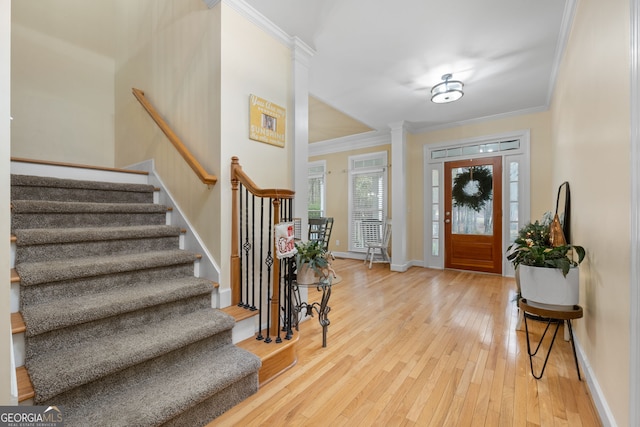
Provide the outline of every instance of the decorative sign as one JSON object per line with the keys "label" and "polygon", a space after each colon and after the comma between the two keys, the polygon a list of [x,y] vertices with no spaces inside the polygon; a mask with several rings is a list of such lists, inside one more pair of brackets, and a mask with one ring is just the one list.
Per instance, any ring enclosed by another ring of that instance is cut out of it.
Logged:
{"label": "decorative sign", "polygon": [[253,140],[260,141],[280,147],[284,147],[285,141],[286,119],[286,110],[282,107],[254,95],[250,95],[250,129],[249,138]]}
{"label": "decorative sign", "polygon": [[294,256],[297,252],[294,239],[294,222],[284,222],[275,225],[275,229],[274,234],[275,238],[276,256],[278,259],[289,258]]}

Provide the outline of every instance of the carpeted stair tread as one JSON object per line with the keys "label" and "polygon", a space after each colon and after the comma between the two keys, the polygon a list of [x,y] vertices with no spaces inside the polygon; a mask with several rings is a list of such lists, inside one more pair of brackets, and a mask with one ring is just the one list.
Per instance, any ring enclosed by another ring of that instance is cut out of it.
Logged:
{"label": "carpeted stair tread", "polygon": [[65,188],[89,189],[102,190],[110,190],[136,192],[154,192],[154,186],[147,184],[115,183],[101,181],[79,180],[38,176],[13,174],[11,176],[11,186],[18,186],[54,187]]}
{"label": "carpeted stair tread", "polygon": [[118,183],[33,176],[25,175],[11,175],[11,200],[48,200],[106,202],[115,203],[153,203],[153,194],[155,190],[153,186],[146,184]]}
{"label": "carpeted stair tread", "polygon": [[[102,337],[94,342],[85,342],[73,347],[50,353],[46,353],[27,359],[26,363],[36,394],[37,401],[46,400],[56,395],[126,368],[160,356],[164,354],[231,329],[235,323],[233,319],[225,313],[212,308],[192,312],[175,318],[171,318],[116,333],[110,336]],[[216,359],[210,359],[209,363],[214,364]],[[213,370],[214,366],[210,365],[208,369]],[[65,369],[58,368],[65,365]]]}
{"label": "carpeted stair tread", "polygon": [[166,225],[166,217],[170,209],[165,206],[149,203],[106,203],[84,202],[45,201],[37,200],[13,200],[12,205],[12,218],[11,227],[12,231],[23,229],[44,228],[64,228],[143,225]]}
{"label": "carpeted stair tread", "polygon": [[[65,413],[65,421],[67,426],[135,426],[139,427],[158,426],[187,411],[206,399],[234,386],[235,383],[253,375],[255,380],[251,381],[253,390],[250,394],[258,390],[256,371],[260,368],[261,362],[256,356],[237,347],[229,345],[208,353],[202,354],[198,357],[186,358],[166,368],[162,375],[150,376],[134,384],[131,383],[110,389],[107,395],[98,396],[86,402],[75,411]],[[228,402],[224,399],[218,404],[225,409],[238,402]],[[202,426],[211,420],[206,419],[198,420]],[[234,393],[242,396],[243,391]]]}
{"label": "carpeted stair tread", "polygon": [[25,362],[34,387],[36,404],[60,405],[65,407],[65,426],[155,426],[166,423],[171,426],[201,426],[257,391],[260,358],[232,344],[233,317],[212,307],[214,285],[210,280],[193,277],[198,254],[179,249],[182,229],[166,225],[171,208],[154,203],[155,188],[150,185],[114,183],[18,175],[11,175],[11,228],[15,236],[15,269],[20,278],[20,304],[25,323]]}
{"label": "carpeted stair tread", "polygon": [[27,213],[36,213],[40,214],[57,213],[150,213],[167,212],[167,206],[149,203],[112,203],[78,202],[48,201],[36,200],[15,200],[11,202],[12,208],[12,213],[16,214]]}
{"label": "carpeted stair tread", "polygon": [[31,304],[22,308],[22,315],[27,326],[27,336],[32,336],[65,327],[118,315],[140,309],[195,296],[211,293],[214,288],[211,281],[191,276],[179,279],[139,284],[125,292],[118,288],[95,294],[75,297],[68,297],[58,300],[49,300],[40,304]]}
{"label": "carpeted stair tread", "polygon": [[131,254],[98,257],[93,257],[36,262],[31,263],[26,262],[16,265],[16,269],[20,277],[22,287],[71,279],[96,276],[157,267],[169,265],[175,265],[193,262],[197,259],[197,255],[192,252],[181,250],[166,250],[164,251],[155,251],[133,255]]}
{"label": "carpeted stair tread", "polygon": [[118,227],[54,228],[16,230],[16,263],[50,261],[58,259],[66,259],[96,256],[137,253],[148,251],[170,250],[179,248],[181,228],[164,225],[141,225],[137,226]]}
{"label": "carpeted stair tread", "polygon": [[102,227],[87,227],[56,229],[49,228],[39,229],[29,229],[15,230],[16,244],[19,248],[21,246],[62,243],[85,242],[99,240],[113,240],[158,237],[179,236],[181,232],[181,227],[165,225],[144,225],[140,226]]}

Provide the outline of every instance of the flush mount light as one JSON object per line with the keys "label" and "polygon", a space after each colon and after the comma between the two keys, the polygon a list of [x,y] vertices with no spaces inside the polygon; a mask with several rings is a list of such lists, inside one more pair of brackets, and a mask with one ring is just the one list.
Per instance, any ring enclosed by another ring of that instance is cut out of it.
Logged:
{"label": "flush mount light", "polygon": [[431,101],[435,103],[447,103],[455,101],[459,99],[463,96],[463,83],[456,80],[450,80],[453,74],[446,74],[441,77],[444,81],[434,86],[431,90]]}

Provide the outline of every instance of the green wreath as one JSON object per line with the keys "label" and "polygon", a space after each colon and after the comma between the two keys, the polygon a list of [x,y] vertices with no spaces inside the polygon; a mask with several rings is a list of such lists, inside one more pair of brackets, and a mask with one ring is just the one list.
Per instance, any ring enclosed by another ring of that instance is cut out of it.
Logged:
{"label": "green wreath", "polygon": [[[454,206],[459,207],[468,207],[478,212],[484,207],[487,201],[491,199],[492,195],[492,185],[493,177],[490,169],[486,167],[471,167],[466,171],[456,176],[453,181],[452,197],[454,202]],[[470,194],[468,191],[467,185],[475,181],[478,183],[474,192]]]}

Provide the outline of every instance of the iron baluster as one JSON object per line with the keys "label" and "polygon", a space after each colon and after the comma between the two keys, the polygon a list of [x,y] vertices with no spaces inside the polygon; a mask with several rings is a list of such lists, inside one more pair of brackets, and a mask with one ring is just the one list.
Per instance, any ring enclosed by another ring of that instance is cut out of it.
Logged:
{"label": "iron baluster", "polygon": [[251,300],[250,311],[256,311],[255,298],[256,286],[255,282],[256,278],[255,269],[255,222],[255,200],[256,196],[252,194],[252,208],[251,239],[252,244],[251,251],[251,270],[252,268],[251,281],[252,284],[251,289]]}
{"label": "iron baluster", "polygon": [[[265,259],[265,263],[267,266],[267,298],[270,299],[271,295],[271,289],[272,267],[274,261],[272,255],[272,249],[273,245],[271,232],[273,227],[271,226],[273,223],[272,210],[273,209],[269,208],[269,220],[268,222],[270,226],[269,228],[268,235],[269,236],[267,248],[267,256]],[[271,321],[270,312],[270,307],[271,305],[268,301],[267,306],[267,336],[265,339],[265,343],[270,343],[272,340],[270,336],[270,326]],[[270,207],[272,203],[269,204]],[[272,202],[271,198],[270,201]]]}
{"label": "iron baluster", "polygon": [[[258,316],[259,320],[258,324],[260,325],[258,329],[258,333],[256,337],[257,340],[263,340],[262,330],[261,325],[262,325],[263,307],[263,270],[264,266],[263,263],[260,263],[259,272],[259,314]],[[264,251],[264,198],[261,198],[260,213],[260,259],[263,259]]]}

